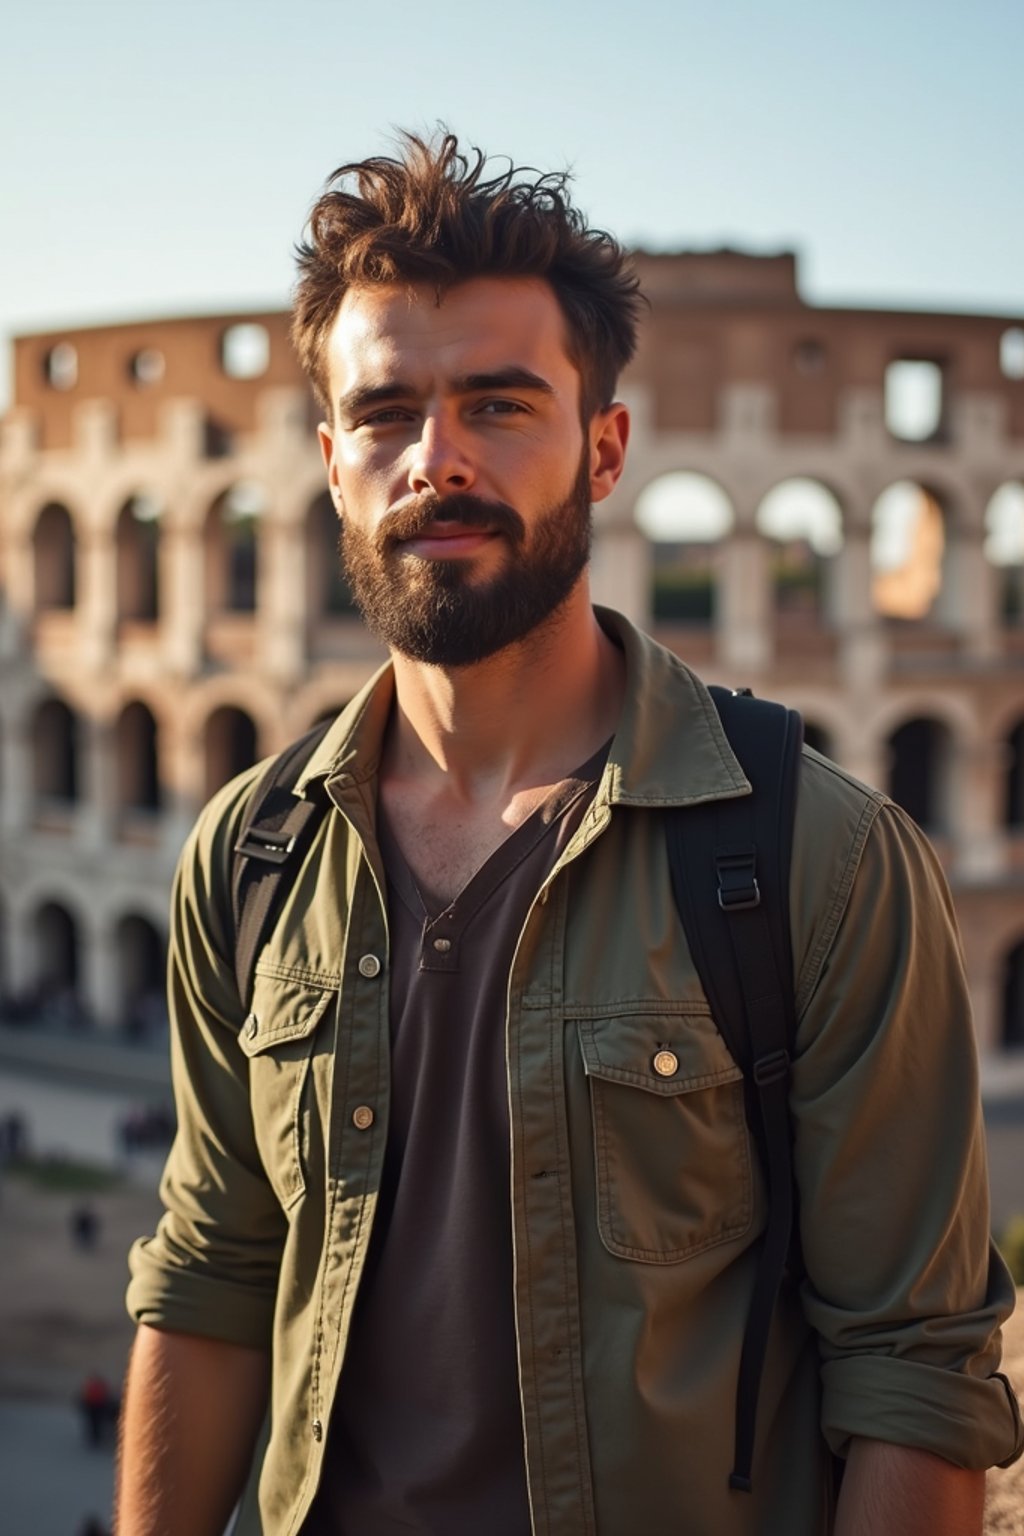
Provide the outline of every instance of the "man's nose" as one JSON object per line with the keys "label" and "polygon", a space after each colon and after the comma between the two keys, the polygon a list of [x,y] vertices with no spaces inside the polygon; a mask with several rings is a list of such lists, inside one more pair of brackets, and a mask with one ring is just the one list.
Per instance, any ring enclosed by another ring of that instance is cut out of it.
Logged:
{"label": "man's nose", "polygon": [[462,437],[455,424],[445,421],[438,415],[428,415],[425,419],[420,437],[415,447],[409,475],[410,490],[417,494],[432,492],[437,495],[468,490],[475,480],[475,472]]}

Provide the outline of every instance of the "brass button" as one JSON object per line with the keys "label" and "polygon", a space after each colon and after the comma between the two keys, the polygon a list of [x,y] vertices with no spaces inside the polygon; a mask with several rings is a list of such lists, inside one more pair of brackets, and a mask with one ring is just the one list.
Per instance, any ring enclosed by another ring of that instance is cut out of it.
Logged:
{"label": "brass button", "polygon": [[652,1064],[655,1073],[662,1077],[671,1077],[677,1072],[679,1065],[678,1058],[675,1053],[667,1049],[662,1049],[655,1054]]}
{"label": "brass button", "polygon": [[452,945],[450,940],[445,938],[436,938],[433,942],[433,946],[436,952],[443,954],[448,953],[451,949]]}
{"label": "brass button", "polygon": [[360,1105],[353,1111],[352,1122],[356,1129],[363,1131],[368,1129],[372,1126],[375,1117],[373,1109],[367,1105]]}
{"label": "brass button", "polygon": [[381,968],[381,963],[378,957],[372,954],[366,954],[359,959],[358,966],[358,971],[364,977],[372,979],[379,975]]}
{"label": "brass button", "polygon": [[258,1031],[258,1021],[255,1013],[250,1013],[246,1019],[244,1028],[246,1036],[251,1040],[255,1037]]}
{"label": "brass button", "polygon": [[319,1419],[315,1419],[312,1423],[311,1427],[314,1440],[318,1442],[322,1440],[323,1428],[322,1423]]}

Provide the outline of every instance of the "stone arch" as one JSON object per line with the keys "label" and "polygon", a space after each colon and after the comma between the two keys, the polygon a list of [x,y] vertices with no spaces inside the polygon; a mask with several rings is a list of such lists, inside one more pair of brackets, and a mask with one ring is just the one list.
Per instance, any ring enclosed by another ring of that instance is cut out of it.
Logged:
{"label": "stone arch", "polygon": [[890,483],[873,504],[871,523],[872,598],[876,611],[886,619],[908,621],[934,620],[940,611],[945,579],[949,506],[948,498],[933,488],[908,479]]}
{"label": "stone arch", "polygon": [[997,573],[998,592],[997,609],[1002,623],[1009,627],[1024,627],[1024,481],[1009,481],[1000,486],[991,497],[985,512],[985,556]]}
{"label": "stone arch", "polygon": [[260,526],[267,510],[267,499],[263,488],[256,481],[237,481],[217,496],[210,506],[206,517],[204,534],[205,556],[206,602],[208,613],[252,614],[257,607]]}
{"label": "stone arch", "polygon": [[1006,829],[1015,832],[1024,832],[1024,716],[1008,730],[1005,740],[1006,756],[1003,820]]}
{"label": "stone arch", "polygon": [[952,785],[955,745],[954,734],[945,722],[933,715],[916,715],[906,719],[890,733],[888,740],[889,760],[889,793],[927,833],[945,835],[952,829]]}
{"label": "stone arch", "polygon": [[61,502],[51,501],[44,505],[35,521],[32,535],[35,608],[37,612],[73,609],[76,601],[77,565],[75,532],[70,510]]}
{"label": "stone arch", "polygon": [[754,515],[758,532],[769,541],[773,553],[772,566],[776,615],[787,619],[820,620],[831,617],[833,607],[830,576],[831,564],[843,546],[843,509],[836,495],[821,481],[809,476],[796,476],[778,482],[764,495]]}
{"label": "stone arch", "polygon": [[358,613],[343,571],[339,545],[340,527],[338,515],[329,492],[324,490],[309,504],[305,524],[305,539],[307,584],[307,613],[312,621],[354,616]]}
{"label": "stone arch", "polygon": [[70,806],[78,801],[80,794],[79,758],[80,754],[80,727],[77,715],[64,700],[52,695],[38,704],[32,716],[30,732],[32,751],[34,793],[39,806]]}
{"label": "stone arch", "polygon": [[131,911],[119,917],[115,930],[118,982],[118,1008],[121,1024],[129,1034],[141,1037],[153,1034],[166,1019],[165,997],[166,939],[149,917]]}
{"label": "stone arch", "polygon": [[1000,1035],[1000,1044],[1004,1050],[1024,1051],[1024,936],[1006,951],[1003,963],[1002,988],[1002,1013]]}
{"label": "stone arch", "polygon": [[117,612],[119,621],[154,622],[159,618],[159,582],[160,504],[154,496],[133,493],[122,505],[115,524]]}
{"label": "stone arch", "polygon": [[80,954],[79,927],[75,917],[69,908],[59,901],[47,899],[36,908],[31,925],[34,947],[33,984],[37,1001],[49,1010],[57,1012],[63,1022],[73,1023],[79,1020]]}
{"label": "stone arch", "polygon": [[650,542],[652,558],[651,611],[655,622],[711,625],[717,604],[717,549],[735,526],[735,508],[723,487],[709,476],[688,470],[675,470],[660,475],[645,486],[635,500],[634,519]]}
{"label": "stone arch", "polygon": [[224,704],[214,709],[207,719],[203,733],[205,793],[208,799],[221,787],[253,764],[259,757],[257,729],[251,715],[237,706]]}
{"label": "stone arch", "polygon": [[161,809],[162,801],[159,768],[159,747],[157,722],[148,706],[140,701],[131,701],[122,709],[115,726],[115,745],[117,769],[117,803],[119,811],[133,813],[155,813]]}

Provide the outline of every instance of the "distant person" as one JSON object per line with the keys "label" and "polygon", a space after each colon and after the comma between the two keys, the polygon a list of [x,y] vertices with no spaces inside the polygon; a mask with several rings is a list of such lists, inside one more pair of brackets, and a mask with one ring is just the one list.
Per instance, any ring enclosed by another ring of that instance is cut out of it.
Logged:
{"label": "distant person", "polygon": [[616,382],[634,352],[641,300],[627,253],[570,206],[564,178],[493,167],[448,136],[430,145],[409,136],[399,157],[342,167],[314,209],[301,257],[293,333],[323,410],[320,437],[351,592],[392,658],[332,724],[289,795],[321,812],[242,998],[231,918],[232,857],[261,768],[219,792],[185,848],[173,897],[170,988],[178,1132],[165,1172],[161,1226],[133,1249],[129,1308],[140,1325],[128,1376],[119,1503],[122,1536],[219,1536],[240,1493],[238,1536],[820,1536],[978,1536],[987,1467],[1020,1454],[1021,1420],[999,1365],[999,1327],[1015,1301],[1006,1268],[991,1247],[974,1033],[948,892],[928,843],[898,807],[811,752],[803,757],[793,849],[792,947],[800,1016],[791,1049],[758,1059],[761,1079],[787,1085],[800,1234],[774,1307],[749,1479],[736,1448],[737,1378],[770,1204],[739,1065],[714,1020],[672,898],[665,811],[740,799],[751,790],[709,691],[676,656],[589,597],[591,511],[620,481],[630,425]]}
{"label": "distant person", "polygon": [[90,1373],[82,1385],[78,1400],[86,1442],[91,1448],[97,1448],[110,1438],[116,1425],[119,1405],[117,1397],[107,1380],[99,1373]]}
{"label": "distant person", "polygon": [[99,1215],[92,1206],[84,1203],[75,1206],[70,1213],[69,1221],[73,1244],[79,1250],[88,1252],[94,1250],[98,1241],[101,1223]]}

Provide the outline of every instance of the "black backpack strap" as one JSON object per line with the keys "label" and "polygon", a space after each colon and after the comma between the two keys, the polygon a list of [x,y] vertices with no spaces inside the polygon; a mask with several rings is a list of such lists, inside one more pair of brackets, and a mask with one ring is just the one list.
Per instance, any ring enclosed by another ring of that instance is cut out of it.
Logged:
{"label": "black backpack strap", "polygon": [[734,1464],[729,1486],[750,1492],[758,1394],[772,1316],[792,1242],[794,1205],[791,1133],[788,1103],[790,1063],[796,1020],[789,914],[789,873],[802,741],[802,718],[783,706],[719,688],[710,689],[730,743],[753,788],[752,795],[673,809],[667,815],[667,841],[673,891],[694,962],[717,1026],[744,1075],[747,1118],[766,1171],[769,1210],[743,1342],[738,1379]]}
{"label": "black backpack strap", "polygon": [[322,785],[309,785],[305,798],[299,799],[291,791],[332,722],[328,719],[321,721],[269,763],[255,787],[247,808],[242,833],[234,849],[231,885],[231,895],[235,945],[235,971],[240,999],[249,1006],[257,954],[271,931],[288,884],[283,877],[296,868],[328,803]]}

